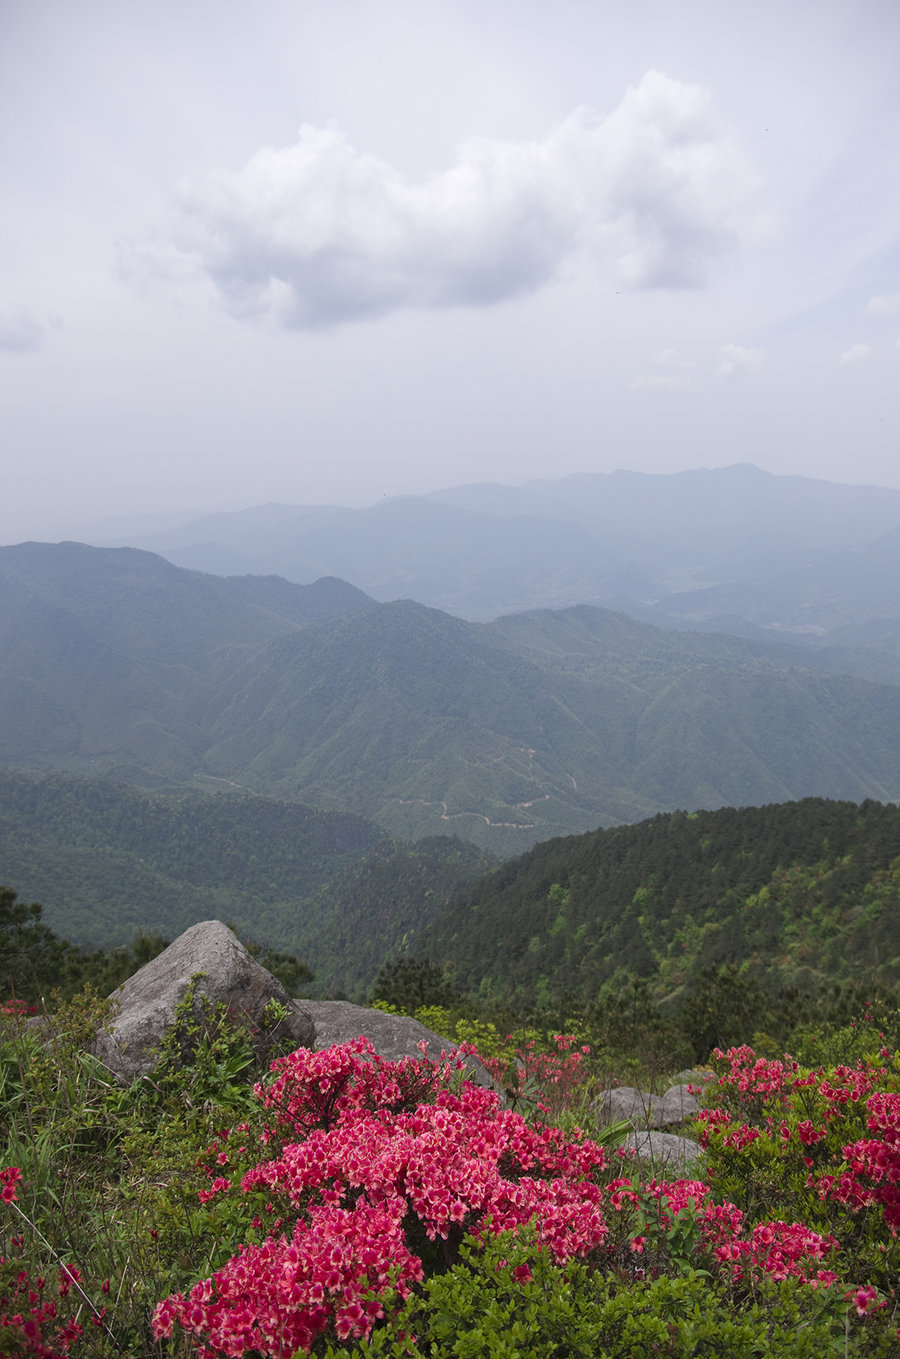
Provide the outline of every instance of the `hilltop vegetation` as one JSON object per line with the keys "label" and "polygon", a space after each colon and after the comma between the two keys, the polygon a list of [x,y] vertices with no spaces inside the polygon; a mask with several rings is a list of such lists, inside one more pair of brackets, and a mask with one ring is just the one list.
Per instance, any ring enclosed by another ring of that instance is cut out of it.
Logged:
{"label": "hilltop vegetation", "polygon": [[828,1354],[891,1359],[899,1341],[897,1186],[900,1181],[900,1068],[873,1025],[818,1035],[833,1055],[807,1063],[759,1058],[746,1045],[718,1057],[694,1132],[705,1154],[685,1177],[616,1147],[627,1126],[602,1126],[599,1099],[610,1055],[564,1037],[537,1051],[531,1039],[509,1056],[516,1072],[525,1061],[535,1074],[513,1108],[502,1107],[496,1091],[468,1082],[456,1061],[382,1061],[363,1039],[322,1051],[285,1052],[264,1072],[250,1032],[227,1010],[186,997],[148,1075],[117,1084],[90,1050],[95,1029],[109,1018],[109,1004],[84,991],[32,1026],[19,1003],[0,1008],[0,1350],[23,1359],[242,1355],[258,1358],[471,1355],[630,1359],[635,1356],[812,1359]]}
{"label": "hilltop vegetation", "polygon": [[[24,900],[43,902],[45,923],[60,936],[86,948],[130,947],[138,933],[170,939],[201,918],[227,919],[245,936],[300,956],[316,972],[315,992],[364,998],[388,959],[430,957],[445,967],[458,998],[489,998],[521,1014],[537,1009],[563,1023],[568,1013],[641,1008],[643,1015],[674,1015],[696,993],[714,1010],[734,1008],[749,1035],[757,1028],[786,1036],[801,1017],[805,998],[822,999],[835,988],[893,992],[900,977],[900,808],[868,801],[861,804],[815,799],[739,809],[661,814],[642,822],[549,841],[499,865],[470,843],[446,836],[399,843],[358,818],[259,797],[142,790],[60,774],[26,775],[0,771],[0,864]],[[695,1048],[704,1044],[696,1016],[687,1027]]]}
{"label": "hilltop vegetation", "polygon": [[[792,804],[661,815],[644,822],[546,842],[493,871],[457,900],[418,939],[419,950],[448,965],[459,989],[493,995],[528,1006],[539,1003],[575,1010],[617,995],[642,980],[654,1000],[675,1009],[687,993],[724,967],[732,967],[762,995],[819,994],[849,980],[892,989],[900,979],[900,808],[868,801],[861,804],[809,798]],[[759,1027],[767,1026],[762,1006]]]}

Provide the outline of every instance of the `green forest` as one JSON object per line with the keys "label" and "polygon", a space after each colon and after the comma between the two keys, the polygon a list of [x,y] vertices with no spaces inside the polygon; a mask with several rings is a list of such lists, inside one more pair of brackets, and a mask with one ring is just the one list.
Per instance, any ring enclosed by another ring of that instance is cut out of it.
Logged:
{"label": "green forest", "polygon": [[59,936],[86,950],[129,947],[138,933],[172,939],[200,919],[219,919],[232,923],[244,936],[265,940],[271,947],[300,954],[317,973],[317,990],[336,990],[363,999],[386,955],[408,948],[417,930],[497,860],[469,843],[447,836],[410,843],[393,840],[373,824],[353,815],[239,793],[211,793],[183,789],[147,791],[105,780],[89,780],[62,773],[30,774],[0,770],[0,875],[25,901],[42,903],[44,923]]}
{"label": "green forest", "polygon": [[858,804],[811,797],[794,803],[659,815],[644,822],[548,841],[486,875],[421,933],[416,946],[448,967],[460,989],[524,1004],[580,1007],[617,994],[637,979],[646,984],[655,1002],[672,1009],[709,969],[729,966],[767,992],[817,995],[835,984],[863,980],[873,989],[894,987],[900,979],[900,808],[871,801]]}
{"label": "green forest", "polygon": [[14,770],[56,770],[164,790],[177,786],[237,791],[355,813],[400,840],[454,834],[507,858],[549,837],[640,820],[661,811],[788,801],[811,795],[888,801],[900,795],[900,687],[830,672],[818,653],[725,635],[664,629],[587,605],[473,624],[407,599],[379,605],[337,580],[301,587],[276,578],[212,577],[175,567],[148,552],[27,543],[0,549],[0,764]]}

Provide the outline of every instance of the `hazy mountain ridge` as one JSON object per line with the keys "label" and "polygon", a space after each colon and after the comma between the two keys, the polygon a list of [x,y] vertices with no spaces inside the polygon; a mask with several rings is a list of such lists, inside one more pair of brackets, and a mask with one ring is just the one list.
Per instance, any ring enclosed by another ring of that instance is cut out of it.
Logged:
{"label": "hazy mountain ridge", "polygon": [[404,596],[469,618],[486,619],[517,610],[588,603],[632,612],[666,624],[712,624],[720,630],[791,629],[801,642],[816,642],[835,629],[872,617],[900,618],[900,491],[767,474],[745,463],[726,468],[659,475],[618,472],[528,482],[518,487],[477,484],[379,503],[367,509],[272,505],[204,518],[171,531],[130,540],[187,567],[226,572],[273,572],[299,582],[329,573],[353,581],[381,602]]}
{"label": "hazy mountain ridge", "polygon": [[338,581],[300,588],[275,579],[222,579],[182,571],[145,553],[64,545],[0,549],[0,760],[7,765],[109,775],[150,786],[218,780],[224,786],[355,812],[402,839],[452,833],[506,855],[550,836],[645,817],[669,808],[752,804],[811,796],[890,799],[900,796],[900,687],[817,673],[777,648],[731,637],[664,630],[592,607],[517,615],[486,625],[467,622],[410,601],[378,605]]}

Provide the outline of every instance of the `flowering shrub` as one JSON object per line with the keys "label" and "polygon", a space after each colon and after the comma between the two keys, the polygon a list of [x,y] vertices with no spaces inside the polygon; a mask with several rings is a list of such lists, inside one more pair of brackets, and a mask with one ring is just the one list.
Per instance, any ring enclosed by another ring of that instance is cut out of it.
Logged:
{"label": "flowering shrub", "polygon": [[538,1110],[549,1117],[555,1116],[575,1102],[585,1075],[585,1061],[591,1050],[588,1044],[580,1044],[572,1035],[554,1034],[551,1040],[556,1051],[543,1050],[536,1038],[529,1037],[517,1047],[513,1046],[511,1034],[498,1057],[481,1058],[498,1084],[512,1096],[524,1101],[533,1099]]}
{"label": "flowering shrub", "polygon": [[770,1215],[773,1205],[789,1202],[804,1222],[840,1242],[843,1276],[856,1281],[856,1309],[860,1311],[860,1288],[873,1290],[863,1311],[868,1311],[877,1292],[896,1299],[899,1256],[897,1235],[900,1219],[900,1073],[885,1048],[878,1059],[859,1059],[854,1067],[806,1069],[790,1058],[767,1062],[745,1046],[716,1054],[719,1079],[704,1092],[708,1106],[699,1113],[699,1138],[707,1154],[708,1178],[718,1192],[738,1202],[751,1222],[760,1222]]}
{"label": "flowering shrub", "polygon": [[496,1233],[538,1220],[545,1248],[559,1261],[597,1249],[608,1232],[594,1175],[605,1168],[604,1150],[585,1140],[569,1142],[554,1128],[532,1129],[514,1112],[500,1109],[496,1092],[460,1080],[462,1063],[386,1062],[375,1057],[366,1039],[316,1054],[302,1049],[274,1064],[276,1079],[259,1094],[272,1118],[262,1138],[275,1155],[244,1174],[240,1189],[279,1225],[290,1219],[291,1229],[247,1247],[210,1278],[160,1304],[153,1319],[156,1335],[170,1335],[174,1322],[209,1341],[200,1354],[240,1354],[252,1349],[284,1357],[306,1348],[329,1326],[338,1339],[367,1334],[384,1310],[382,1299],[392,1292],[402,1298],[423,1275],[423,1259],[442,1266],[453,1261],[464,1234]]}
{"label": "flowering shrub", "polygon": [[[260,1140],[266,1157],[236,1176],[247,1147],[224,1139],[209,1149],[205,1197],[242,1205],[249,1232],[244,1245],[219,1270],[158,1304],[153,1322],[156,1338],[170,1336],[177,1325],[195,1339],[201,1359],[253,1353],[286,1358],[326,1342],[363,1341],[383,1318],[395,1328],[397,1311],[432,1279],[458,1265],[462,1251],[487,1250],[492,1239],[531,1236],[534,1251],[557,1269],[578,1260],[636,1286],[641,1280],[688,1273],[703,1265],[726,1287],[755,1289],[760,1279],[810,1285],[847,1308],[838,1236],[776,1215],[755,1217],[714,1193],[708,1180],[652,1181],[642,1188],[614,1173],[602,1148],[582,1135],[568,1139],[553,1127],[530,1126],[514,1111],[502,1108],[496,1092],[462,1081],[462,1060],[386,1062],[376,1057],[366,1039],[318,1053],[301,1049],[273,1064],[274,1080],[255,1089],[268,1120]],[[772,1067],[734,1073],[743,1097],[751,1101],[783,1092],[784,1071]],[[849,1305],[861,1317],[879,1297],[859,1291],[867,1281],[861,1279]],[[732,1127],[727,1109],[706,1122],[717,1133]],[[531,1260],[519,1260],[515,1280],[524,1285],[530,1276]]]}
{"label": "flowering shrub", "polygon": [[[0,1353],[6,1357],[20,1356],[24,1359],[58,1359],[69,1354],[70,1347],[83,1335],[83,1329],[75,1318],[59,1318],[57,1300],[46,1295],[48,1279],[39,1275],[33,1278],[13,1259],[0,1255]],[[10,1166],[0,1169],[0,1200],[7,1205],[17,1201],[16,1189],[22,1179],[22,1171],[17,1167]],[[59,1270],[56,1292],[61,1301],[67,1298],[73,1285],[80,1281],[80,1272],[73,1267],[62,1266]],[[10,1237],[10,1250],[19,1254],[26,1244],[21,1233]]]}

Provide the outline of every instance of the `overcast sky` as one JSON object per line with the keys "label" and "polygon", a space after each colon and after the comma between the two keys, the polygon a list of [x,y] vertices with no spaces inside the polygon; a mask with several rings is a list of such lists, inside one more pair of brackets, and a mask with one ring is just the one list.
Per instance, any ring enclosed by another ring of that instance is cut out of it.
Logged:
{"label": "overcast sky", "polygon": [[3,0],[0,4],[0,542],[65,535],[106,516],[237,509],[264,502],[360,504],[482,479],[510,483],[579,471],[670,471],[748,461],[770,471],[900,487],[900,4],[891,0],[336,0]]}

